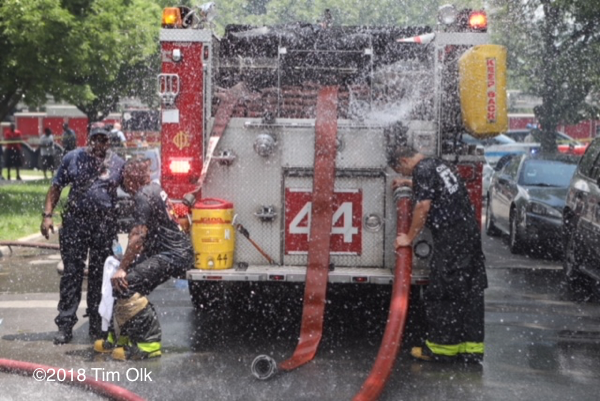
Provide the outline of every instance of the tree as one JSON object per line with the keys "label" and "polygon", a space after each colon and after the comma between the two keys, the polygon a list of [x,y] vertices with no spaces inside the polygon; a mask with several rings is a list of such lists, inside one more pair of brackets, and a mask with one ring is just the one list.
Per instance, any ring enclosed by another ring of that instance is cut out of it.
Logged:
{"label": "tree", "polygon": [[87,115],[90,122],[97,121],[114,109],[121,96],[128,95],[139,85],[145,82],[143,78],[148,76],[150,61],[158,52],[158,31],[160,27],[160,7],[150,0],[30,0],[26,2],[18,0],[1,0],[0,5],[0,42],[2,49],[0,56],[0,67],[3,72],[0,82],[0,117],[4,117],[21,100],[30,105],[41,105],[45,103],[47,95],[74,104]]}
{"label": "tree", "polygon": [[509,53],[509,73],[513,84],[524,90],[541,98],[543,103],[534,109],[535,116],[540,123],[542,132],[542,151],[549,152],[556,151],[556,146],[554,132],[559,123],[575,123],[587,118],[597,118],[598,108],[589,102],[589,95],[598,89],[599,72],[597,61],[600,55],[598,29],[600,13],[595,0],[523,0],[518,2],[510,0],[499,0],[495,2],[502,7],[495,25],[499,41],[507,46]]}

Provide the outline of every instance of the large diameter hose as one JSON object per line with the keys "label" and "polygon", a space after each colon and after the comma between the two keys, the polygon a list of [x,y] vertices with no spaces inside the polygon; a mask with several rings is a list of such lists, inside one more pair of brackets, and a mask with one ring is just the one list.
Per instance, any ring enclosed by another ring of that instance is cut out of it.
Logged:
{"label": "large diameter hose", "polygon": [[307,267],[300,337],[293,356],[279,364],[268,355],[259,355],[253,362],[251,368],[253,375],[259,379],[266,380],[279,371],[290,371],[312,360],[317,351],[322,335],[330,256],[330,246],[333,210],[331,206],[335,177],[335,169],[337,126],[338,86],[329,86],[319,89],[317,101],[317,115],[315,123],[315,155],[311,220],[308,251],[308,267]]}
{"label": "large diameter hose", "polygon": [[[120,401],[143,401],[143,398],[121,387],[108,383],[96,380],[87,376],[81,378],[74,372],[73,380],[58,381],[62,383],[77,386],[105,397],[111,400]],[[60,370],[54,367],[27,362],[3,359],[0,359],[0,370],[5,372],[31,376],[36,380],[47,377],[52,374]]]}
{"label": "large diameter hose", "polygon": [[[400,348],[405,324],[407,319],[412,267],[412,247],[403,247],[396,250],[396,262],[394,276],[394,281],[387,324],[377,358],[368,377],[355,397],[353,401],[372,401],[378,399],[386,385]],[[402,187],[395,190],[394,196],[397,206],[397,234],[407,233],[410,227],[412,214],[411,189],[407,187]]]}

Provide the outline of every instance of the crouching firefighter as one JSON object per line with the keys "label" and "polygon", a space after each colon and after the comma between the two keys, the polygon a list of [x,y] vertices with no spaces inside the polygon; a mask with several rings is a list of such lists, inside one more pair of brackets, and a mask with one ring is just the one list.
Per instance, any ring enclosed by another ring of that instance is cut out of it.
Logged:
{"label": "crouching firefighter", "polygon": [[146,297],[159,285],[163,283],[171,277],[183,277],[186,271],[193,263],[193,249],[189,237],[181,228],[174,215],[171,204],[165,191],[156,182],[151,182],[148,160],[132,159],[125,164],[123,171],[123,186],[126,192],[132,195],[135,201],[134,224],[129,236],[128,245],[118,270],[111,278],[111,283],[115,300],[113,316],[113,328],[106,339],[95,341],[94,351],[105,353],[111,352],[114,360],[135,360],[161,356],[161,328],[153,306]]}
{"label": "crouching firefighter", "polygon": [[407,146],[400,146],[391,152],[390,165],[397,172],[412,179],[400,178],[393,181],[393,187],[405,185],[412,186],[415,204],[409,232],[396,237],[395,248],[410,246],[425,225],[430,229],[433,237],[433,253],[430,263],[430,282],[425,293],[425,303],[428,326],[427,341],[420,347],[414,347],[410,354],[417,359],[432,361],[460,361],[468,363],[477,363],[482,361],[484,353],[484,293],[487,283],[480,231],[466,187],[452,165],[441,159],[428,157]]}

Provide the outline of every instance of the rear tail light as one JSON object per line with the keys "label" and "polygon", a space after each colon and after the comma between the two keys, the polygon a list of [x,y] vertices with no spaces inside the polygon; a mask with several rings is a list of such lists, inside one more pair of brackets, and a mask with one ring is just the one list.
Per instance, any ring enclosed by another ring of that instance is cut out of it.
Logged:
{"label": "rear tail light", "polygon": [[191,170],[191,160],[189,159],[172,159],[169,163],[169,169],[172,174],[188,174]]}

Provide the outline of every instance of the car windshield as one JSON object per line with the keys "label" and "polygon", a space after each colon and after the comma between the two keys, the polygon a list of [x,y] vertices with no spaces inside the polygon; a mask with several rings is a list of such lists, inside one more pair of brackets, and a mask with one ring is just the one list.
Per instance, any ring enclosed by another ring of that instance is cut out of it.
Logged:
{"label": "car windshield", "polygon": [[576,164],[568,163],[560,161],[546,160],[526,160],[523,165],[519,179],[519,185],[530,186],[567,187],[569,186],[572,177],[576,168]]}

